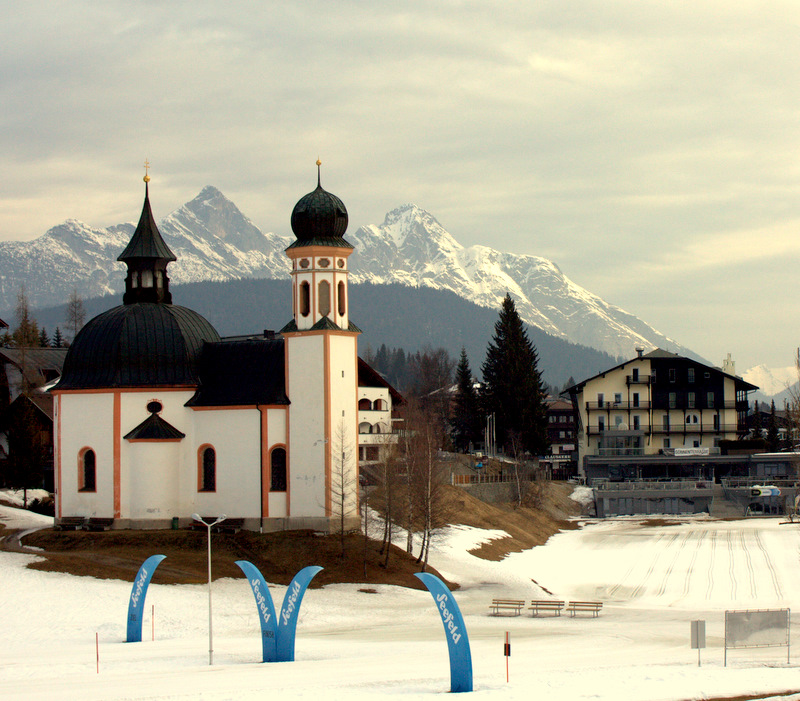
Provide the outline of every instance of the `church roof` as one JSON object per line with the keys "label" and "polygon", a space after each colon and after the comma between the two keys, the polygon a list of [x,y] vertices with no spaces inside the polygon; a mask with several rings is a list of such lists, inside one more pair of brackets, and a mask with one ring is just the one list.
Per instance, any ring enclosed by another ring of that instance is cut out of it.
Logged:
{"label": "church roof", "polygon": [[285,405],[290,403],[285,390],[285,362],[283,338],[260,338],[234,341],[225,340],[204,344],[199,363],[199,386],[197,392],[186,404],[191,407],[252,406],[259,405]]}
{"label": "church roof", "polygon": [[134,259],[162,259],[166,261],[175,261],[176,257],[164,241],[154,220],[149,201],[149,189],[146,182],[145,199],[139,221],[133,236],[130,241],[117,260],[125,262]]}
{"label": "church roof", "polygon": [[152,440],[156,441],[173,440],[181,440],[186,435],[174,427],[156,413],[151,413],[151,415],[140,424],[123,437],[127,440]]}
{"label": "church roof", "polygon": [[116,307],[92,319],[79,332],[68,351],[60,381],[54,389],[59,390],[123,387],[197,385],[197,361],[204,342],[219,340],[219,335],[209,322],[192,310],[171,304],[153,303],[138,303]]}
{"label": "church roof", "polygon": [[[356,325],[350,321],[347,329],[343,329],[325,316],[313,325],[310,330],[346,330],[350,332],[362,333],[362,330]],[[291,319],[280,331],[280,333],[296,332],[298,329],[295,319]]]}

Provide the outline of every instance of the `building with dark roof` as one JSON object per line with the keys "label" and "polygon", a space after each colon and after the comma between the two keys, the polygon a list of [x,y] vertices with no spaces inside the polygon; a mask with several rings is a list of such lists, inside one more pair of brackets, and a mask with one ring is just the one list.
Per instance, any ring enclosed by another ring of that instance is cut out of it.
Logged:
{"label": "building with dark roof", "polygon": [[[292,315],[282,331],[222,340],[208,321],[192,310],[172,304],[167,267],[176,258],[162,238],[152,215],[147,184],[143,209],[134,234],[119,258],[128,267],[122,304],[92,319],[80,330],[68,352],[59,384],[54,388],[56,423],[56,518],[78,517],[112,519],[116,528],[157,528],[189,523],[193,513],[242,519],[246,528],[269,530],[300,527],[326,530],[339,523],[343,509],[347,527],[357,522],[359,364],[356,341],[360,330],[350,321],[347,260],[354,247],[344,239],[348,217],[342,200],[322,189],[318,172],[317,188],[299,200],[290,218],[296,239],[285,251],[292,262]],[[344,504],[332,494],[346,492]]]}
{"label": "building with dark roof", "polygon": [[594,488],[598,515],[637,513],[671,513],[709,510],[714,494],[727,480],[764,479],[767,475],[760,460],[731,449],[747,432],[748,393],[758,388],[736,375],[730,357],[720,369],[658,348],[648,353],[640,351],[636,357],[565,389],[571,398],[576,419],[579,473]]}

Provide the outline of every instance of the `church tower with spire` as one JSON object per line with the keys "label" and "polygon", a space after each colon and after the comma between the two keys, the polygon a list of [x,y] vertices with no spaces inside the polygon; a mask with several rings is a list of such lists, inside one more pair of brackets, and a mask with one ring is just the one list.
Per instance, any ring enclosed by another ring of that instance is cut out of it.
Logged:
{"label": "church tower with spire", "polygon": [[[285,250],[292,263],[293,319],[281,332],[285,340],[287,376],[287,393],[291,401],[289,416],[289,437],[292,448],[291,478],[304,486],[304,499],[313,499],[328,519],[340,518],[344,510],[347,522],[358,518],[356,498],[358,473],[357,412],[358,371],[357,338],[360,331],[349,319],[348,260],[354,247],[343,238],[349,221],[347,211],[341,199],[321,188],[320,164],[318,160],[318,187],[298,201],[291,215],[291,224],[296,240]],[[312,503],[297,503],[291,499],[292,508],[305,512],[315,507]],[[320,465],[324,465],[324,483],[316,484]],[[351,495],[343,506],[341,496],[344,492]]]}

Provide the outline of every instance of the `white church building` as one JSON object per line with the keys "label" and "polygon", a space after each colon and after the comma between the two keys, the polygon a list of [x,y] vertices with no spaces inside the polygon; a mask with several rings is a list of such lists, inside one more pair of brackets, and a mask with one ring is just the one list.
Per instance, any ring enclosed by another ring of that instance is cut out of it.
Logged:
{"label": "white church building", "polygon": [[193,513],[242,519],[244,528],[263,531],[303,528],[329,531],[338,527],[343,504],[348,527],[358,523],[359,390],[358,329],[349,319],[348,258],[354,248],[343,238],[349,219],[342,200],[322,189],[318,175],[318,187],[298,201],[290,220],[296,239],[285,251],[292,263],[292,318],[280,332],[222,340],[210,323],[194,311],[172,304],[167,267],[176,258],[163,240],[152,215],[147,183],[143,211],[133,237],[118,259],[128,265],[123,304],[93,318],[79,332],[70,349],[54,394],[56,522],[77,517],[113,520],[112,528],[164,528],[189,525]]}

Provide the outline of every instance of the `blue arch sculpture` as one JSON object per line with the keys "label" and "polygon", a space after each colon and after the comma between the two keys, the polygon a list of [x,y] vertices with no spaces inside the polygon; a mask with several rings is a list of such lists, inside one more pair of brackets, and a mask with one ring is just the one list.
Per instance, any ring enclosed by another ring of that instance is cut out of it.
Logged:
{"label": "blue arch sculpture", "polygon": [[439,578],[429,573],[417,573],[413,575],[420,579],[432,595],[443,624],[449,651],[451,678],[451,692],[473,692],[473,680],[471,654],[468,636],[461,612],[451,592]]}
{"label": "blue arch sculpture", "polygon": [[247,561],[235,561],[245,574],[252,588],[259,614],[262,634],[262,662],[283,661],[294,661],[296,629],[300,606],[305,592],[311,580],[323,568],[318,566],[309,566],[304,568],[295,575],[286,592],[279,614],[276,615],[270,592],[263,576],[256,566]]}
{"label": "blue arch sculpture", "polygon": [[127,630],[127,637],[126,642],[141,642],[142,636],[142,623],[144,604],[149,583],[156,568],[167,556],[158,554],[147,558],[141,566],[133,583],[128,609]]}

